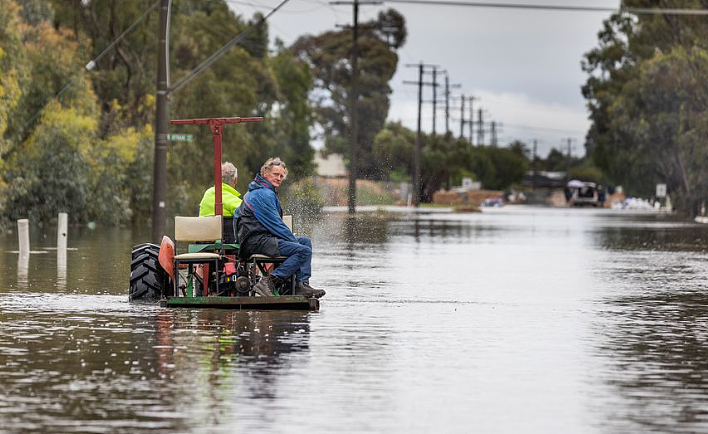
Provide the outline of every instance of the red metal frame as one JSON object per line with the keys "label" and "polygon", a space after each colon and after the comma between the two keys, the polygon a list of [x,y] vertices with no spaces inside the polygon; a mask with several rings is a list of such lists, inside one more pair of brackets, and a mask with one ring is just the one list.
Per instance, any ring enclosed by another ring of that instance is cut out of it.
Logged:
{"label": "red metal frame", "polygon": [[172,120],[171,123],[176,125],[183,124],[209,125],[214,137],[214,158],[215,188],[215,215],[223,215],[222,192],[221,161],[222,151],[221,136],[226,124],[234,123],[257,122],[261,122],[264,117],[233,117],[229,118],[210,118],[190,119]]}

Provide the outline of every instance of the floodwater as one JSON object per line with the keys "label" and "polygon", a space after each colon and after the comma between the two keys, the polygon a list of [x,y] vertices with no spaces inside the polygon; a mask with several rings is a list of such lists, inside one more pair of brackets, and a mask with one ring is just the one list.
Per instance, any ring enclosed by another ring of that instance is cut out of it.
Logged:
{"label": "floodwater", "polygon": [[[260,433],[519,433],[551,433],[706,432],[708,426],[708,228],[667,216],[591,210],[508,207],[479,214],[359,215],[355,220],[335,213],[309,225],[295,223],[299,233],[311,235],[315,246],[313,285],[328,290],[319,312],[287,312],[169,309],[126,302],[131,244],[146,240],[147,234],[124,229],[70,229],[67,258],[58,258],[55,251],[31,256],[28,264],[18,263],[14,233],[0,239],[0,432],[228,433],[255,430]],[[33,229],[32,250],[54,246],[55,231]]]}

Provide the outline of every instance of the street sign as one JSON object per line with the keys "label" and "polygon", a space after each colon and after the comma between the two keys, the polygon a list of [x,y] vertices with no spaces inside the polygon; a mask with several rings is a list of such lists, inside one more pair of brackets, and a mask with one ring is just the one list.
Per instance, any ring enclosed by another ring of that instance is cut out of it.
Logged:
{"label": "street sign", "polygon": [[173,141],[186,141],[190,142],[193,141],[193,135],[191,134],[168,134],[167,136],[168,140]]}
{"label": "street sign", "polygon": [[656,197],[658,198],[662,198],[666,197],[667,191],[667,185],[662,183],[663,184],[657,184],[656,187]]}

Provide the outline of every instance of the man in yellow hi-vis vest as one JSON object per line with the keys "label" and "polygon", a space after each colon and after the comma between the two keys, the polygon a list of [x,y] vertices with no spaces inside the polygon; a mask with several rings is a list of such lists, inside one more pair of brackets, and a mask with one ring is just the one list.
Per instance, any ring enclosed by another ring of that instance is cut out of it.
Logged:
{"label": "man in yellow hi-vis vest", "polygon": [[[226,162],[221,165],[222,177],[222,191],[223,217],[232,217],[235,211],[240,205],[242,201],[240,193],[235,188],[238,178],[237,168],[231,162]],[[206,190],[200,203],[199,216],[211,216],[215,215],[215,187],[213,186]]]}

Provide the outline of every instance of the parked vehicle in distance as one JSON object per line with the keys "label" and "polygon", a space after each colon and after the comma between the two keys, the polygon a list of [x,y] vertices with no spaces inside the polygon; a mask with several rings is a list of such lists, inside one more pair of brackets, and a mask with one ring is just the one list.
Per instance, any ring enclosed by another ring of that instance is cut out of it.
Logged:
{"label": "parked vehicle in distance", "polygon": [[601,202],[599,198],[598,187],[594,182],[586,182],[575,180],[568,181],[566,188],[566,199],[569,205],[578,206],[590,206],[597,207],[601,205]]}

